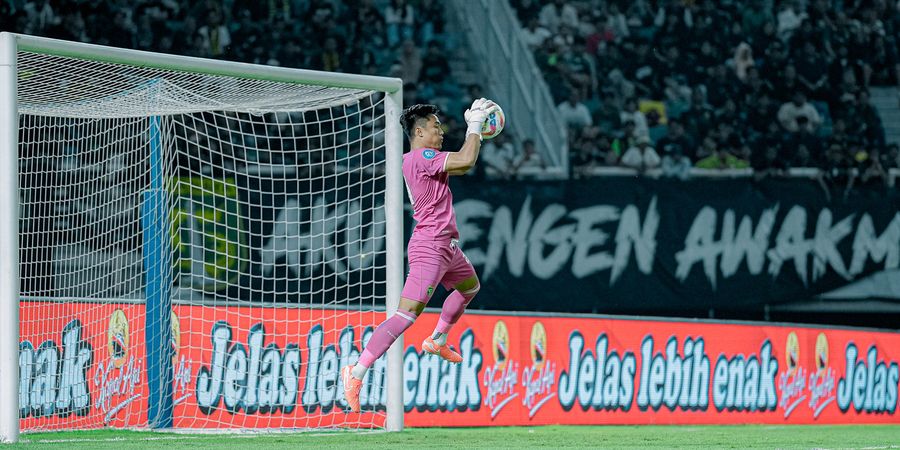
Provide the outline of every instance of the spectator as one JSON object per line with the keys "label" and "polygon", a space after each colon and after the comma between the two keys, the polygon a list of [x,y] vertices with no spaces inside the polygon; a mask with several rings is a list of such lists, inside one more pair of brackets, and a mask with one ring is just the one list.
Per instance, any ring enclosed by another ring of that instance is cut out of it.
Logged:
{"label": "spectator", "polygon": [[685,78],[681,75],[667,76],[664,79],[665,86],[664,95],[666,106],[666,111],[671,115],[677,116],[688,110],[691,104],[693,93],[692,89],[688,86]]}
{"label": "spectator", "polygon": [[[780,75],[775,79],[773,83],[774,88],[773,95],[778,102],[783,103],[791,100],[796,92],[801,91],[803,88],[799,81],[797,74],[796,67],[794,64],[788,64],[780,71]],[[777,71],[775,75],[779,74]]]}
{"label": "spectator", "polygon": [[516,151],[512,143],[505,134],[501,134],[493,139],[485,141],[482,147],[482,159],[485,163],[485,172],[488,178],[497,179],[510,179],[514,177],[514,164],[516,161]]}
{"label": "spectator", "polygon": [[752,0],[748,6],[744,9],[742,19],[742,28],[748,35],[753,36],[761,34],[765,25],[774,21],[774,18],[771,12],[766,6],[763,0]]}
{"label": "spectator", "polygon": [[896,143],[891,143],[886,147],[886,151],[881,153],[882,161],[882,165],[887,169],[900,169],[900,146]]}
{"label": "spectator", "polygon": [[798,56],[796,65],[798,73],[798,79],[810,97],[818,99],[824,99],[826,94],[828,77],[827,66],[823,63],[824,57],[816,52],[816,48],[814,43],[810,41],[806,41],[802,46],[802,50]]}
{"label": "spectator", "polygon": [[316,55],[312,62],[313,67],[319,70],[322,70],[334,72],[342,72],[344,58],[338,50],[337,38],[329,36],[325,39],[323,47],[320,53]]}
{"label": "spectator", "polygon": [[558,32],[561,26],[565,25],[573,29],[579,29],[579,22],[577,10],[565,0],[553,0],[552,3],[548,3],[540,10],[539,17],[539,24],[552,32]]}
{"label": "spectator", "polygon": [[830,202],[832,189],[837,189],[843,192],[844,198],[848,194],[854,183],[855,179],[855,173],[853,170],[853,164],[845,151],[840,145],[832,144],[828,149],[822,169],[822,178],[827,196]]}
{"label": "spectator", "polygon": [[742,83],[746,81],[748,69],[754,65],[754,61],[751,46],[745,42],[742,42],[736,47],[733,59],[731,60],[731,64],[733,64],[735,75]]}
{"label": "spectator", "polygon": [[547,39],[551,37],[552,33],[548,30],[540,25],[537,18],[533,18],[528,21],[528,26],[522,30],[522,38],[524,43],[533,51],[541,47]]}
{"label": "spectator", "polygon": [[637,146],[629,148],[621,158],[621,163],[625,166],[636,169],[641,173],[649,169],[653,169],[658,168],[661,164],[661,159],[654,149],[650,145],[650,139],[646,136],[639,136],[637,139]]}
{"label": "spectator", "polygon": [[632,120],[628,120],[623,123],[622,129],[615,134],[615,138],[612,144],[612,147],[617,156],[621,156],[628,149],[636,145],[638,135],[636,132],[636,128]]}
{"label": "spectator", "polygon": [[[32,2],[25,2],[22,8],[26,14],[29,27],[24,31],[30,34],[42,34],[46,30],[60,23],[61,19],[51,5],[51,0],[40,0]],[[123,18],[128,19],[123,14]]]}
{"label": "spectator", "polygon": [[[356,7],[354,24],[354,32],[356,37],[353,42],[367,43],[373,46],[383,46],[386,41],[386,26],[384,17],[381,13],[374,5],[372,0],[361,0],[361,4]],[[362,39],[363,35],[366,39]]]}
{"label": "spectator", "polygon": [[572,147],[570,162],[573,176],[577,178],[586,176],[590,176],[592,169],[604,163],[605,157],[601,148],[600,142],[604,141],[607,148],[609,147],[609,139],[604,135],[594,126],[585,128]]}
{"label": "spectator", "polygon": [[636,99],[632,97],[625,100],[624,105],[624,109],[620,114],[620,121],[623,123],[630,121],[635,125],[635,132],[637,136],[649,136],[648,124],[646,117],[642,112],[638,110],[638,104]]}
{"label": "spectator", "polygon": [[692,158],[695,152],[693,146],[693,142],[684,133],[684,127],[680,120],[673,119],[668,122],[668,128],[666,136],[660,139],[657,144],[658,153],[663,157],[670,156],[676,159],[683,157]]}
{"label": "spectator", "polygon": [[576,90],[572,89],[569,94],[568,100],[558,105],[558,113],[562,121],[571,129],[578,130],[573,136],[578,136],[581,128],[591,125],[593,121],[589,110],[581,101],[580,93]]}
{"label": "spectator", "polygon": [[703,160],[713,155],[717,152],[719,145],[716,139],[714,132],[708,132],[701,141],[699,146],[696,148],[693,159],[698,160]]}
{"label": "spectator", "polygon": [[643,29],[651,27],[654,19],[654,14],[648,0],[635,0],[630,2],[628,8],[625,13],[629,27],[636,30],[641,34],[647,33]]}
{"label": "spectator", "polygon": [[860,132],[867,143],[877,147],[883,147],[885,144],[885,135],[880,116],[875,108],[871,103],[869,99],[869,92],[866,90],[860,90],[857,95],[856,113],[862,122],[863,126]]}
{"label": "spectator", "polygon": [[[799,145],[794,150],[793,155],[790,160],[790,167],[805,168],[810,168],[819,167],[821,164],[812,158],[812,156],[807,148],[803,145]],[[821,161],[820,157],[819,161]]]}
{"label": "spectator", "polygon": [[[351,44],[351,48],[346,58],[348,72],[355,73],[360,73],[370,75],[377,75],[378,70],[377,63],[377,58],[374,52],[367,46],[363,40],[359,39],[354,39]],[[284,47],[296,48],[299,53],[299,48],[294,41],[286,42]],[[282,59],[289,62],[292,59]]]}
{"label": "spectator", "polygon": [[751,166],[754,170],[754,179],[759,180],[767,177],[786,176],[789,165],[789,161],[785,160],[784,155],[779,154],[779,149],[775,146],[766,148],[761,152],[755,153],[751,162]]}
{"label": "spectator", "polygon": [[821,160],[823,151],[821,141],[819,137],[812,133],[811,129],[806,124],[807,119],[801,115],[798,119],[798,130],[789,134],[786,139],[786,148],[796,148],[802,145],[810,152],[813,160]]}
{"label": "spectator", "polygon": [[416,26],[419,31],[419,42],[431,42],[436,34],[442,33],[444,25],[442,11],[443,5],[436,0],[420,0],[416,14]]}
{"label": "spectator", "polygon": [[407,83],[418,83],[420,74],[422,73],[423,61],[419,49],[411,39],[406,39],[403,44],[398,56],[399,63],[401,68],[399,76]]}
{"label": "spectator", "polygon": [[[741,169],[749,167],[749,163],[733,155],[720,145],[717,145],[711,149],[712,154],[698,161],[694,166],[700,169],[718,170],[727,169]],[[707,137],[704,143],[712,138]]]}
{"label": "spectator", "polygon": [[[120,9],[114,13],[113,20],[106,39],[105,43],[113,46],[127,48],[134,48],[135,40],[135,25],[130,21],[128,13],[124,10]],[[204,49],[209,49],[210,45],[203,45]],[[201,53],[202,56],[208,56],[208,53]]]}
{"label": "spectator", "polygon": [[746,122],[750,129],[755,133],[765,133],[771,123],[775,123],[771,119],[776,115],[775,106],[769,96],[765,92],[761,92],[759,97],[756,97],[749,111],[746,116]]}
{"label": "spectator", "polygon": [[606,15],[605,28],[609,34],[609,39],[619,42],[630,37],[630,30],[626,16],[620,11],[619,6],[615,3],[609,3]]}
{"label": "spectator", "polygon": [[215,9],[211,9],[207,14],[206,24],[197,30],[200,41],[200,45],[204,52],[204,56],[211,57],[220,57],[225,53],[226,49],[231,43],[231,37],[228,29],[223,23],[221,10]]}
{"label": "spectator", "polygon": [[690,178],[690,173],[692,165],[690,160],[687,156],[673,153],[673,154],[662,155],[662,165],[661,163],[662,175],[665,177],[677,178],[681,180],[686,180]]}
{"label": "spectator", "polygon": [[720,64],[714,67],[712,78],[707,81],[707,98],[710,104],[716,108],[720,107],[729,99],[733,99],[737,91],[737,87],[741,85],[740,81],[730,77],[728,67],[724,64]]}
{"label": "spectator", "polygon": [[868,58],[866,64],[871,75],[867,84],[884,85],[891,85],[898,86],[900,71],[900,60],[898,57],[895,40],[887,41],[883,35],[875,34],[872,38],[872,51],[868,54]]}
{"label": "spectator", "polygon": [[859,185],[863,186],[880,187],[888,187],[889,177],[887,171],[883,165],[879,150],[874,147],[867,156],[859,163]]}
{"label": "spectator", "polygon": [[564,72],[569,84],[581,92],[583,98],[593,98],[597,86],[596,67],[590,55],[586,53],[584,39],[579,37],[575,40],[571,46],[564,47],[561,56],[561,61]]}
{"label": "spectator", "polygon": [[541,0],[512,0],[517,13],[520,23],[524,24],[529,23],[533,19],[538,18],[541,10]]}
{"label": "spectator", "polygon": [[620,114],[620,110],[615,93],[607,92],[602,94],[603,99],[602,102],[592,115],[593,121],[604,133],[610,133],[620,128],[621,124]]}
{"label": "spectator", "polygon": [[426,54],[422,61],[419,79],[424,82],[434,84],[442,84],[450,74],[451,70],[448,60],[441,47],[439,41],[432,40],[428,45]]}
{"label": "spectator", "polygon": [[765,79],[760,76],[758,68],[754,67],[750,67],[744,80],[743,87],[743,97],[738,99],[746,103],[750,103],[762,96],[770,96],[773,90],[773,86]]}
{"label": "spectator", "polygon": [[401,42],[407,41],[413,38],[413,28],[415,24],[415,14],[413,6],[405,0],[391,0],[390,4],[385,10],[385,19],[388,47],[393,48]]}
{"label": "spectator", "polygon": [[543,170],[546,169],[546,164],[543,160],[540,154],[536,152],[534,141],[526,138],[522,145],[522,151],[518,158],[513,165],[513,171],[517,176],[521,178],[523,170],[530,171],[537,169]]}
{"label": "spectator", "polygon": [[682,122],[686,132],[692,138],[698,136],[706,130],[712,127],[715,117],[715,109],[706,100],[705,88],[701,85],[693,88],[691,98],[691,102],[689,109],[674,117],[679,118]]}
{"label": "spectator", "polygon": [[789,0],[780,4],[777,16],[777,24],[778,22],[777,32],[782,41],[787,41],[791,37],[793,33],[800,25],[802,21],[806,16],[798,4]]}
{"label": "spectator", "polygon": [[780,108],[777,114],[778,119],[781,124],[787,131],[794,132],[798,131],[801,126],[801,117],[804,119],[802,125],[807,128],[810,133],[815,132],[818,128],[822,121],[818,111],[811,104],[807,102],[805,93],[801,90],[797,90],[793,95],[792,101],[783,104]]}
{"label": "spectator", "polygon": [[635,84],[626,79],[622,71],[618,69],[610,70],[608,77],[608,88],[619,98],[631,98],[635,96],[636,92],[636,88]]}

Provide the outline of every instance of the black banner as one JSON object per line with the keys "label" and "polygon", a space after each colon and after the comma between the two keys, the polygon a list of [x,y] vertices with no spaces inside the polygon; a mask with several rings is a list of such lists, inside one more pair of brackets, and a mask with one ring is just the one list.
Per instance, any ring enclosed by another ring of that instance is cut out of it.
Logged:
{"label": "black banner", "polygon": [[554,183],[454,183],[453,190],[464,251],[477,268],[483,284],[477,303],[484,308],[505,310],[593,312],[658,312],[715,309],[745,309],[807,298],[842,285],[877,270],[897,267],[900,259],[900,198],[895,191],[857,189],[844,199],[829,203],[822,187],[813,181],[792,179],[757,182],[747,179],[676,181],[623,177],[611,177]]}
{"label": "black banner", "polygon": [[[822,187],[813,181],[794,179],[764,180],[739,179],[686,181],[621,177],[608,177],[560,182],[486,182],[456,177],[452,185],[463,250],[477,269],[483,285],[474,307],[501,310],[660,314],[715,309],[742,310],[809,298],[876,271],[900,266],[900,196],[894,191],[859,189],[829,202]],[[185,190],[202,196],[180,194],[180,217],[195,217],[179,227],[179,286],[203,290],[208,295],[259,302],[337,303],[361,297],[367,305],[384,302],[384,212],[379,195],[370,194],[383,186],[379,181],[348,183],[345,189],[318,182],[248,181],[239,179],[224,186]],[[190,244],[189,233],[200,228],[207,237],[203,255],[196,255],[197,243]],[[210,220],[209,205],[214,203],[223,218]],[[413,228],[407,204],[407,237]],[[207,198],[210,192],[217,192],[215,201]]]}

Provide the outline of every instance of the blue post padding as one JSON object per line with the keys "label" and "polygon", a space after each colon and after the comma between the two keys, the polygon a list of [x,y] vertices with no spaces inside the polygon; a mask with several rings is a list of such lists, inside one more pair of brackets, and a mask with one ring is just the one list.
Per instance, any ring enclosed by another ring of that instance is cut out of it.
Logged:
{"label": "blue post padding", "polygon": [[148,402],[148,425],[152,428],[171,428],[173,423],[173,358],[174,354],[171,320],[172,307],[171,294],[171,274],[168,209],[167,195],[163,187],[163,164],[159,116],[150,119],[150,189],[143,193],[142,214],[143,262],[146,277],[145,282],[146,311],[145,324],[146,362],[149,397]]}

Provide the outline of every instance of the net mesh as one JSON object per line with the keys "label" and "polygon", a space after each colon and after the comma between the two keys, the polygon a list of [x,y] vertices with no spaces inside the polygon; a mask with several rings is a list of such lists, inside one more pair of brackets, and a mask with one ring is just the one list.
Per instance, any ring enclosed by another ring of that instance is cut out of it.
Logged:
{"label": "net mesh", "polygon": [[[384,359],[370,371],[362,394],[364,414],[346,414],[338,370],[358,357],[359,350],[381,318],[385,288],[384,139],[384,96],[377,92],[168,71],[23,52],[18,55],[19,160],[21,293],[20,412],[22,430],[154,426],[167,406],[158,397],[172,397],[172,426],[200,428],[368,428],[384,426]],[[152,313],[155,304],[165,306],[165,313]]]}

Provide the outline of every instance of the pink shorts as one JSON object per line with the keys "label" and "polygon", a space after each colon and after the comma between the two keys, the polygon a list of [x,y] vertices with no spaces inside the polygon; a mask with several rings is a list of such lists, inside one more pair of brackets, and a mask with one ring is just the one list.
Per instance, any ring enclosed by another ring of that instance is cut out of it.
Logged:
{"label": "pink shorts", "polygon": [[410,239],[408,247],[409,272],[400,297],[424,303],[428,302],[439,283],[449,290],[459,283],[472,277],[476,276],[475,270],[458,245],[458,240],[444,240]]}

